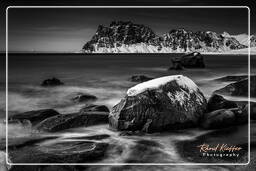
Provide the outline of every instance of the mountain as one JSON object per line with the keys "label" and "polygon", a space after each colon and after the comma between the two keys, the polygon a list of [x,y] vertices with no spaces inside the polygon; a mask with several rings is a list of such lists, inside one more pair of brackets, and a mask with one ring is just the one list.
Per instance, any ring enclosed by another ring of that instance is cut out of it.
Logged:
{"label": "mountain", "polygon": [[[231,35],[226,32],[225,31],[222,35],[226,37],[232,37],[236,39],[240,44],[248,46],[249,42],[248,41],[248,35],[246,34]],[[250,37],[249,35],[250,40],[250,47],[255,47],[256,45],[256,37],[255,35],[251,35]]]}
{"label": "mountain", "polygon": [[[209,31],[199,31],[195,32],[181,28],[179,29],[174,29],[162,35],[158,35],[150,28],[144,25],[140,24],[135,24],[130,21],[114,21],[108,26],[99,25],[97,30],[91,39],[91,40],[85,43],[82,49],[82,52],[87,53],[131,53],[154,53],[191,52],[195,51],[202,52],[217,52],[219,53],[247,48],[245,38],[247,36],[232,36],[225,32],[223,34],[219,34],[215,32]],[[254,40],[255,45],[255,36],[251,36],[251,39]]]}

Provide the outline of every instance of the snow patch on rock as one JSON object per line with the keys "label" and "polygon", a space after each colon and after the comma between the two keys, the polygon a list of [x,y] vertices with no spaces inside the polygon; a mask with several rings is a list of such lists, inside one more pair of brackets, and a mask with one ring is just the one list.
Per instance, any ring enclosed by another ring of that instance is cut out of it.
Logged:
{"label": "snow patch on rock", "polygon": [[172,81],[176,81],[177,84],[184,88],[189,90],[190,94],[191,93],[198,91],[198,87],[192,80],[185,76],[181,75],[171,75],[173,76],[168,76],[162,77],[144,82],[137,85],[129,89],[128,88],[127,95],[130,96],[135,96],[147,90],[157,89],[158,88]]}

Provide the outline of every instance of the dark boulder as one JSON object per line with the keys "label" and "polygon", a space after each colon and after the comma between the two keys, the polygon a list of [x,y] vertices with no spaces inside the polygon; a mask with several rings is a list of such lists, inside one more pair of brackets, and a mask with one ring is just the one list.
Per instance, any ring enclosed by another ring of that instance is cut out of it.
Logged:
{"label": "dark boulder", "polygon": [[80,109],[79,113],[94,112],[109,112],[108,106],[107,108],[105,105],[99,105],[89,104],[91,105],[87,105],[81,109]]}
{"label": "dark boulder", "polygon": [[140,130],[147,132],[166,131],[174,129],[179,129],[197,126],[199,121],[206,109],[206,99],[202,93],[193,81],[186,77],[181,75],[175,75],[163,77],[139,84],[129,89],[126,96],[116,105],[112,109],[109,116],[109,123],[112,128],[119,130],[135,131]]}
{"label": "dark boulder", "polygon": [[57,86],[65,84],[64,83],[60,81],[60,80],[54,77],[53,78],[44,80],[41,84],[41,86],[46,86],[44,87],[51,86]]}
{"label": "dark boulder", "polygon": [[207,106],[207,111],[209,112],[214,111],[220,109],[224,109],[235,108],[239,106],[235,103],[236,102],[226,100],[226,99],[219,95],[215,94],[213,94],[208,101]]}
{"label": "dark boulder", "polygon": [[84,102],[93,101],[97,100],[97,97],[93,95],[78,93],[80,94],[78,94],[73,98],[72,99],[73,101],[77,103]]}
{"label": "dark boulder", "polygon": [[133,82],[143,82],[148,81],[153,79],[154,78],[150,77],[144,75],[134,75],[129,79]]}
{"label": "dark boulder", "polygon": [[249,123],[248,122],[248,114],[244,113],[242,109],[238,108],[234,108],[230,109],[221,109],[205,114],[201,121],[201,126],[206,129],[220,129],[236,125]]}
{"label": "dark boulder", "polygon": [[81,127],[85,127],[100,124],[108,123],[108,112],[86,112],[88,113],[83,113],[65,114],[59,115],[48,118],[43,121],[36,126],[36,130],[37,129],[41,131],[54,132],[61,131],[67,129]]}
{"label": "dark boulder", "polygon": [[179,70],[182,69],[183,67],[186,68],[205,68],[205,65],[203,56],[198,52],[194,52],[180,57],[176,57],[171,59],[172,63],[172,67],[168,68],[171,69]]}
{"label": "dark boulder", "polygon": [[[215,91],[215,93],[220,94],[234,96],[248,96],[248,78],[244,78],[246,79],[243,79],[234,83],[232,83],[220,89]],[[251,83],[250,88],[251,92],[250,93],[251,97],[256,97],[256,76],[251,76],[250,78]]]}
{"label": "dark boulder", "polygon": [[183,70],[184,69],[181,63],[179,62],[173,62],[172,66],[167,70]]}
{"label": "dark boulder", "polygon": [[11,122],[18,121],[21,123],[27,123],[29,121],[33,126],[47,118],[58,115],[60,114],[56,111],[52,109],[41,109],[43,110],[38,110],[30,111],[13,115],[14,116],[10,116],[9,119]]}
{"label": "dark boulder", "polygon": [[[256,102],[250,102],[250,119],[252,120],[256,120]],[[244,113],[248,115],[249,107],[248,103],[244,106],[243,111]]]}

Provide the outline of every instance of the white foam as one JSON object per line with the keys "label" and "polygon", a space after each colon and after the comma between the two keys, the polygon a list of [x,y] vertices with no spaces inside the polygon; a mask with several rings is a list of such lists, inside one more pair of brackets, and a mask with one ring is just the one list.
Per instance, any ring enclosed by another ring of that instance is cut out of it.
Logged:
{"label": "white foam", "polygon": [[192,80],[185,76],[181,75],[171,75],[173,76],[168,76],[162,77],[138,84],[135,86],[129,89],[128,88],[127,95],[130,96],[134,96],[143,92],[147,90],[150,90],[159,88],[159,87],[164,85],[169,82],[173,81],[177,81],[175,82],[182,87],[187,89],[191,92],[197,91],[198,89],[198,87]]}

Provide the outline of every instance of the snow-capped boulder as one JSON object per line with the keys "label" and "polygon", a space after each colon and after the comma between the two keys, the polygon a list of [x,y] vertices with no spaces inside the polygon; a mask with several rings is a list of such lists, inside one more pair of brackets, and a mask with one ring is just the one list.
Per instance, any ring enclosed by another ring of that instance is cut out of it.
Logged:
{"label": "snow-capped boulder", "polygon": [[168,76],[162,77],[138,84],[127,91],[127,95],[116,105],[112,109],[109,116],[109,123],[112,128],[119,130],[133,130],[131,131],[141,130],[147,132],[166,131],[174,129],[179,129],[197,126],[199,121],[206,109],[206,100],[203,94],[192,80],[187,77],[180,75],[174,75],[172,76]]}

